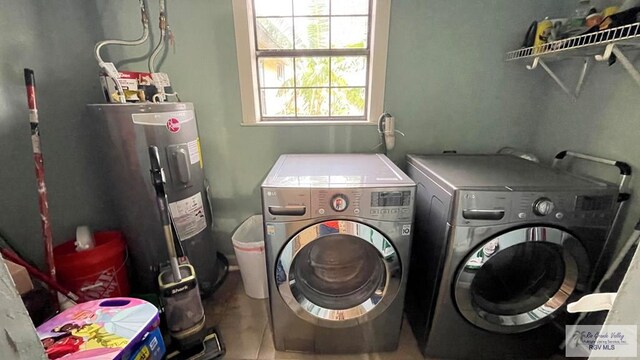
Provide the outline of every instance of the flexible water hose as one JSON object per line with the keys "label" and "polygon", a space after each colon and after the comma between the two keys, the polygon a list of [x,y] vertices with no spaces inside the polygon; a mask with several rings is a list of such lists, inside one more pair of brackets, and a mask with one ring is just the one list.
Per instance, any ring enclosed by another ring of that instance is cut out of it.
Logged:
{"label": "flexible water hose", "polygon": [[143,32],[140,38],[133,40],[120,40],[114,39],[101,41],[95,44],[94,54],[99,66],[106,70],[107,76],[111,78],[116,84],[121,104],[126,102],[124,91],[117,78],[114,74],[107,70],[106,65],[100,54],[102,47],[109,45],[136,46],[145,43],[149,36],[149,22],[144,0],[139,0],[141,12],[141,19],[143,26]]}
{"label": "flexible water hose", "polygon": [[160,52],[164,47],[165,38],[166,32],[166,25],[165,2],[167,0],[159,0],[159,7],[160,9],[159,20],[160,38],[158,43],[154,49],[148,61],[148,68],[150,73],[155,73],[155,60]]}

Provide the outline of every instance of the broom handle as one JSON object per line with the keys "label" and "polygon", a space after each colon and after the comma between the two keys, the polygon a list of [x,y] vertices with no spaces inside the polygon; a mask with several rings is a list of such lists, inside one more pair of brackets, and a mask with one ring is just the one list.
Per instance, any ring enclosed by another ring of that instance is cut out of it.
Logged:
{"label": "broom handle", "polygon": [[82,301],[86,301],[86,299],[82,298],[77,294],[65,288],[45,273],[42,272],[21,258],[17,255],[6,249],[0,249],[0,254],[6,259],[14,263],[24,267],[30,275],[43,282],[50,288],[58,292],[74,302]]}
{"label": "broom handle", "polygon": [[35,78],[33,70],[25,68],[24,74],[29,111],[29,119],[31,130],[31,138],[35,167],[35,171],[38,189],[40,218],[45,251],[45,259],[49,274],[52,279],[56,279],[56,273],[53,252],[53,242],[49,216],[47,193],[45,181],[44,163],[40,145],[39,122],[36,101],[36,93]]}

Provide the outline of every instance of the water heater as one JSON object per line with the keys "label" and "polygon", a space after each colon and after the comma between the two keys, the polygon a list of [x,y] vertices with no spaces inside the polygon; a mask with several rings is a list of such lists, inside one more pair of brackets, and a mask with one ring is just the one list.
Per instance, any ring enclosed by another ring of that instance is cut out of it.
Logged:
{"label": "water heater", "polygon": [[171,216],[177,238],[196,271],[198,281],[203,295],[211,294],[221,272],[217,258],[217,251],[212,231],[212,216],[207,187],[203,169],[203,163],[193,103],[157,103],[98,104],[88,105],[91,115],[90,119],[98,158],[102,163],[103,176],[108,183],[108,191],[127,241],[135,289],[144,292],[156,292],[158,265],[168,259],[162,228],[155,204],[155,194],[150,180],[148,147],[154,145],[159,148],[162,165],[166,173],[166,188]]}

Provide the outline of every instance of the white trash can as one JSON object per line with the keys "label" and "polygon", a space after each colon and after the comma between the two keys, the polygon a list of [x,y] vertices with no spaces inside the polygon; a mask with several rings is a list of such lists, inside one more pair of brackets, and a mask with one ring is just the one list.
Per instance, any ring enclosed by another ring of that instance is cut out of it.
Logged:
{"label": "white trash can", "polygon": [[258,299],[268,298],[264,236],[263,231],[263,220],[262,215],[253,215],[244,221],[236,230],[232,236],[232,242],[239,267],[246,294],[250,297]]}

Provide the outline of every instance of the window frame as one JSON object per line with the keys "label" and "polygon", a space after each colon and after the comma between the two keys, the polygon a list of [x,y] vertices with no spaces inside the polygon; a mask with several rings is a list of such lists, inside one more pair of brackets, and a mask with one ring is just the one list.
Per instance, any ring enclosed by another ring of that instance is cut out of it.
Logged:
{"label": "window frame", "polygon": [[358,125],[377,125],[378,116],[383,113],[389,29],[391,0],[371,0],[370,45],[370,49],[367,79],[367,97],[364,120],[315,119],[311,117],[307,119],[268,120],[262,121],[258,81],[256,49],[254,37],[255,31],[254,27],[253,0],[232,0],[233,9],[240,91],[242,110],[242,125],[248,126],[283,125],[333,125],[337,124]]}

